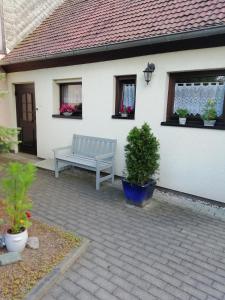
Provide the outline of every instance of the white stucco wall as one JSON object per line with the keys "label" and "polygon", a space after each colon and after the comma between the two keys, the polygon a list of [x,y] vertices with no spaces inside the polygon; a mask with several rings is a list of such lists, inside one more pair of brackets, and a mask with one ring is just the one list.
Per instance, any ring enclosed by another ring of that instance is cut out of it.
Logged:
{"label": "white stucco wall", "polygon": [[[6,95],[3,93],[1,94],[3,91],[7,93],[7,81],[7,76],[4,78],[0,79],[0,126],[10,126],[11,121],[11,117],[9,113],[9,103],[7,94]],[[2,58],[1,54],[0,56],[0,60]]]}
{"label": "white stucco wall", "polygon": [[[0,126],[10,126],[11,120],[10,121],[10,116],[8,112],[9,110],[9,104],[7,100],[3,99],[2,100],[0,96]],[[1,97],[4,98],[6,97]]]}
{"label": "white stucco wall", "polygon": [[[161,143],[160,179],[158,183],[160,186],[220,201],[225,202],[225,131],[219,130],[211,130],[192,128],[166,127],[160,125],[161,121],[165,121],[166,113],[168,86],[168,72],[225,68],[225,47],[204,49],[152,55],[120,60],[48,69],[14,73],[8,75],[10,93],[9,97],[12,119],[12,126],[16,126],[16,116],[15,97],[13,93],[13,84],[18,83],[34,82],[35,86],[37,113],[37,138],[38,156],[44,158],[53,157],[52,149],[56,147],[70,144],[73,133],[114,138],[118,139],[118,144],[116,156],[116,173],[120,175],[124,167],[124,155],[123,150],[128,132],[135,125],[140,126],[145,121],[149,123]],[[56,105],[57,100],[54,79],[82,78],[83,96],[83,120],[76,120],[58,119],[52,118]],[[110,118],[114,111],[115,82],[114,75],[137,74],[137,87],[135,120],[120,120]],[[157,66],[150,83],[147,87],[143,77],[143,71],[146,66],[147,62],[152,62]]]}

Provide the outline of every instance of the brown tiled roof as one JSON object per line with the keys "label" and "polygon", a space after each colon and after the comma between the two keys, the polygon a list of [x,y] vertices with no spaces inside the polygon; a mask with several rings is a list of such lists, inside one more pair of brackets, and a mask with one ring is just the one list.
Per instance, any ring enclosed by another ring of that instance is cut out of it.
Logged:
{"label": "brown tiled roof", "polygon": [[26,38],[10,53],[3,59],[3,64],[21,62],[46,57],[50,57],[57,54],[65,54],[74,50],[90,48],[114,44],[129,41],[133,41],[165,35],[182,32],[192,31],[220,25],[225,25],[225,0],[65,0],[65,2],[59,7],[32,33]]}

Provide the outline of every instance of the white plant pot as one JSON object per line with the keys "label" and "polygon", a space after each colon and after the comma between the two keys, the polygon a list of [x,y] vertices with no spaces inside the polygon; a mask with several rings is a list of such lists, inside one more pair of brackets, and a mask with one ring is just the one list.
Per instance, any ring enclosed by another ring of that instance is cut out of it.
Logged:
{"label": "white plant pot", "polygon": [[204,126],[206,126],[213,127],[215,125],[216,121],[217,120],[204,120]]}
{"label": "white plant pot", "polygon": [[121,113],[122,118],[123,117],[127,117],[128,116],[127,113]]}
{"label": "white plant pot", "polygon": [[72,112],[64,112],[63,115],[66,116],[71,116],[72,114]]}
{"label": "white plant pot", "polygon": [[179,121],[180,126],[181,125],[185,125],[186,123],[186,118],[181,118],[180,116]]}
{"label": "white plant pot", "polygon": [[22,252],[24,249],[26,245],[28,238],[28,234],[27,229],[22,232],[17,234],[13,234],[7,233],[5,235],[5,241],[6,247],[9,252]]}

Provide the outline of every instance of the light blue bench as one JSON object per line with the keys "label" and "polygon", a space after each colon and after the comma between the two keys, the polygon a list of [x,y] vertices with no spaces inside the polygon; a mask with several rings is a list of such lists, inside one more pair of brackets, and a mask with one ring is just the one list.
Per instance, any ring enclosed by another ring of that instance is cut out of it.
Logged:
{"label": "light blue bench", "polygon": [[[55,173],[55,177],[59,177],[59,171],[63,170],[69,166],[74,166],[94,171],[96,172],[96,190],[99,190],[101,182],[111,179],[112,183],[114,182],[114,164],[116,145],[117,141],[112,139],[107,139],[103,138],[78,135],[73,135],[72,145],[70,146],[54,149]],[[102,177],[100,175],[101,171],[108,171],[110,174]]]}

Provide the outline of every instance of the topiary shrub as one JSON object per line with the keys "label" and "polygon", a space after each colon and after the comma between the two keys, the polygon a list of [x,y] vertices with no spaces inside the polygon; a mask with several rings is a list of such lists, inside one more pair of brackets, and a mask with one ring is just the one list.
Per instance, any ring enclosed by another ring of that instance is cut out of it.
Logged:
{"label": "topiary shrub", "polygon": [[155,173],[159,167],[159,157],[160,159],[159,150],[159,143],[157,139],[153,134],[148,124],[144,122],[144,125],[140,128],[134,127],[129,133],[127,139],[128,143],[125,147],[126,171],[126,179],[129,183],[137,185],[142,186],[147,183],[150,179]]}

